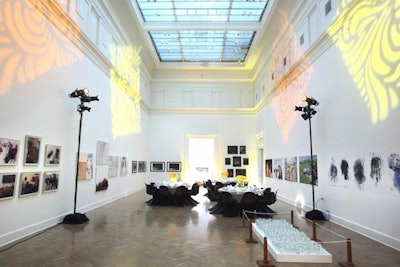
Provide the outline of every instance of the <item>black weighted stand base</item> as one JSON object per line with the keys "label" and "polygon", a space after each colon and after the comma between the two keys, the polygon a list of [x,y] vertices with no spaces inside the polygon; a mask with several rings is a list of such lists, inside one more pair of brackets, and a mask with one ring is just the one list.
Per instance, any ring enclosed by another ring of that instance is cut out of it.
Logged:
{"label": "black weighted stand base", "polygon": [[311,220],[324,221],[325,219],[325,218],[322,212],[318,210],[314,210],[316,209],[312,210],[306,213],[306,215],[305,215],[307,219]]}
{"label": "black weighted stand base", "polygon": [[63,222],[65,224],[81,224],[85,223],[89,221],[88,217],[84,214],[79,213],[75,213],[73,214],[69,214],[64,217]]}

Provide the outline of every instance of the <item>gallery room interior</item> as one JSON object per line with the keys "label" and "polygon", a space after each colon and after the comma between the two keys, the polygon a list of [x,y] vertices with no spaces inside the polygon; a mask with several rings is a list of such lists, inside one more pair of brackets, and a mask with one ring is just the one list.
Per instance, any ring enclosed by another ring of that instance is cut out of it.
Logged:
{"label": "gallery room interior", "polygon": [[[244,240],[248,232],[236,229],[241,220],[210,214],[207,210],[216,203],[207,198],[204,182],[244,176],[249,187],[268,188],[278,193],[274,211],[294,210],[298,224],[310,228],[306,213],[317,209],[324,217],[324,224],[332,230],[357,235],[357,246],[371,242],[368,248],[355,247],[356,255],[369,255],[376,245],[389,260],[378,266],[400,265],[400,146],[398,141],[400,114],[400,42],[400,1],[328,0],[279,1],[275,0],[223,0],[217,1],[149,0],[1,0],[0,16],[0,213],[0,266],[30,266],[28,256],[22,256],[32,246],[48,243],[54,251],[48,266],[58,265],[63,261],[69,266],[140,266],[152,254],[168,255],[168,239],[160,241],[154,235],[178,236],[185,246],[195,243],[198,254],[191,260],[194,266],[246,266],[263,257],[262,247],[236,243]],[[189,208],[151,206],[147,204],[146,184],[168,182],[171,178],[183,183],[200,185],[200,193],[193,197],[199,204]],[[147,252],[136,252],[127,260],[119,242],[102,243],[95,238],[103,233],[103,238],[116,239],[135,234],[126,244],[142,238],[145,242],[132,245],[139,250],[142,244]],[[148,265],[188,266],[182,258],[156,258]],[[89,221],[80,226],[62,223],[67,215],[77,213],[88,216]],[[346,248],[333,248],[333,262],[346,261]],[[213,256],[215,261],[204,262],[204,257],[215,252],[224,253],[233,251],[236,256]],[[35,251],[32,264],[36,266],[45,258]],[[102,244],[89,253],[80,251],[94,243]],[[64,252],[62,246],[81,252]],[[287,265],[278,262],[276,266],[309,266],[305,265]],[[109,251],[106,256],[98,256],[103,249]],[[230,232],[240,232],[238,240]],[[195,237],[185,232],[198,231]],[[67,240],[68,246],[55,241]],[[173,244],[173,251],[183,249]],[[208,228],[200,229],[207,220]],[[195,221],[199,229],[192,228]]]}

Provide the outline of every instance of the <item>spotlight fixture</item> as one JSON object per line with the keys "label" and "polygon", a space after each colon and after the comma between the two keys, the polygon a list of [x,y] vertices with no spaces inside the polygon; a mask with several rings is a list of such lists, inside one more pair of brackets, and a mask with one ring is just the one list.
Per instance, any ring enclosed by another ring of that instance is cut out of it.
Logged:
{"label": "spotlight fixture", "polygon": [[295,111],[303,111],[304,107],[295,106]]}
{"label": "spotlight fixture", "polygon": [[70,94],[69,95],[70,98],[75,98],[85,96],[89,93],[89,90],[86,88],[82,89],[77,89]]}
{"label": "spotlight fixture", "polygon": [[91,108],[86,106],[82,103],[78,105],[77,111],[80,113],[85,112],[83,111],[87,111],[90,112]]}
{"label": "spotlight fixture", "polygon": [[99,101],[99,100],[98,96],[92,96],[84,95],[80,97],[81,102],[88,102],[95,101]]}
{"label": "spotlight fixture", "polygon": [[305,96],[303,96],[302,100],[306,102],[310,105],[315,105],[315,106],[319,105],[319,102],[316,100],[312,98]]}

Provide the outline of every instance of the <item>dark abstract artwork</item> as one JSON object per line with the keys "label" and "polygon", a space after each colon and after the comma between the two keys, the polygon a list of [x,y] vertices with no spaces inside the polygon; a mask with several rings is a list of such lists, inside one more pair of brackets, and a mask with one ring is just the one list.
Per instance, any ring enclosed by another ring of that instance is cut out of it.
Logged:
{"label": "dark abstract artwork", "polygon": [[344,177],[345,180],[349,180],[349,176],[348,172],[349,166],[348,161],[344,159],[342,159],[341,164],[341,172]]}
{"label": "dark abstract artwork", "polygon": [[364,174],[364,160],[362,159],[357,159],[354,163],[353,167],[354,175],[356,181],[359,186],[360,186],[365,182],[366,178]]}
{"label": "dark abstract artwork", "polygon": [[335,161],[334,160],[333,158],[330,166],[329,169],[329,175],[332,182],[336,182],[337,180],[337,176],[338,172]]}
{"label": "dark abstract artwork", "polygon": [[394,186],[400,193],[400,158],[399,154],[395,153],[392,153],[388,158],[388,165],[390,169],[394,172],[393,183],[394,181]]}
{"label": "dark abstract artwork", "polygon": [[382,169],[382,162],[380,157],[374,156],[371,158],[370,167],[370,171],[371,169],[370,176],[370,177],[378,183],[381,179]]}

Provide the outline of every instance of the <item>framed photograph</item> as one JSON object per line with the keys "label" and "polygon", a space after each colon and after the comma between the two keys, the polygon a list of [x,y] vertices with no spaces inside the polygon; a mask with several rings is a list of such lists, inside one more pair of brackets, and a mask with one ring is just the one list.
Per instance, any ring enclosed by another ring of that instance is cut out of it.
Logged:
{"label": "framed photograph", "polygon": [[43,176],[43,180],[42,191],[44,193],[56,191],[58,188],[60,172],[58,171],[47,171],[49,172],[44,172]]}
{"label": "framed photograph", "polygon": [[153,172],[164,172],[165,170],[165,162],[150,162],[150,171]]}
{"label": "framed photograph", "polygon": [[181,162],[167,162],[167,171],[170,172],[181,172]]}
{"label": "framed photograph", "polygon": [[231,164],[235,167],[239,167],[243,166],[241,164],[241,160],[242,160],[241,156],[233,156],[232,159],[233,164]]}
{"label": "framed photograph", "polygon": [[89,180],[93,178],[93,153],[81,152],[79,153],[78,168],[78,180]]}
{"label": "framed photograph", "polygon": [[243,158],[243,165],[248,165],[249,163],[249,159],[247,158]]}
{"label": "framed photograph", "polygon": [[265,162],[265,177],[272,178],[273,170],[272,159],[266,159]]}
{"label": "framed photograph", "polygon": [[31,136],[27,135],[25,141],[25,147],[24,164],[27,165],[38,165],[39,159],[40,150],[41,142],[41,137]]}
{"label": "framed photograph", "polygon": [[137,173],[138,171],[138,162],[136,161],[132,161],[132,173]]}
{"label": "framed photograph", "polygon": [[246,169],[236,169],[236,176],[241,175],[246,176]]}
{"label": "framed photograph", "polygon": [[108,179],[107,181],[108,175],[108,166],[101,165],[97,165],[99,166],[96,166],[95,184],[96,182],[95,192],[104,191],[108,189]]}
{"label": "framed photograph", "polygon": [[119,158],[118,156],[109,156],[109,164],[108,177],[116,177],[118,176],[118,172]]}
{"label": "framed photograph", "polygon": [[238,154],[238,147],[236,146],[228,146],[227,149],[227,153],[230,154]]}
{"label": "framed photograph", "polygon": [[17,173],[1,173],[0,176],[0,200],[2,200],[12,198],[14,197],[15,189],[15,183],[17,175]]}
{"label": "framed photograph", "polygon": [[231,163],[231,158],[225,158],[225,165],[230,165]]}
{"label": "framed photograph", "polygon": [[138,172],[146,172],[147,170],[146,161],[139,161],[138,164]]}
{"label": "framed photograph", "polygon": [[41,174],[40,172],[22,172],[20,176],[20,196],[25,196],[29,195],[38,194],[39,190],[39,189]]}
{"label": "framed photograph", "polygon": [[120,176],[127,176],[127,159],[124,155],[123,157],[121,157],[120,173]]}
{"label": "framed photograph", "polygon": [[239,151],[240,149],[240,154],[246,154],[246,146],[240,146],[240,148]]}
{"label": "framed photograph", "polygon": [[234,169],[227,169],[228,175],[227,177],[234,177]]}
{"label": "framed photograph", "polygon": [[60,162],[61,146],[47,144],[45,147],[45,154],[44,165],[59,165]]}
{"label": "framed photograph", "polygon": [[16,165],[18,160],[18,154],[20,146],[20,141],[16,140],[0,138],[0,165]]}

